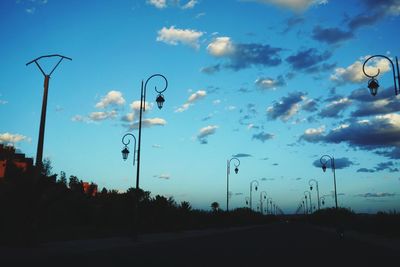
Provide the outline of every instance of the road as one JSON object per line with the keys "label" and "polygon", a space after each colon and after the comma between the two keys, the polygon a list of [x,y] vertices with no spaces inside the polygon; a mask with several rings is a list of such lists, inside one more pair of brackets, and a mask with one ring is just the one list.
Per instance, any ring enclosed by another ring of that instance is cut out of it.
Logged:
{"label": "road", "polygon": [[322,230],[312,226],[298,223],[289,223],[283,222],[269,225],[225,231],[221,231],[186,237],[158,240],[150,242],[128,243],[123,246],[111,246],[96,250],[83,249],[79,252],[57,250],[57,252],[46,255],[43,251],[38,250],[35,259],[27,257],[20,253],[12,257],[2,257],[0,252],[0,266],[74,266],[162,266],[275,266],[382,266],[386,265],[399,266],[400,258],[400,250],[392,249],[370,244],[347,236],[340,238],[334,231]]}

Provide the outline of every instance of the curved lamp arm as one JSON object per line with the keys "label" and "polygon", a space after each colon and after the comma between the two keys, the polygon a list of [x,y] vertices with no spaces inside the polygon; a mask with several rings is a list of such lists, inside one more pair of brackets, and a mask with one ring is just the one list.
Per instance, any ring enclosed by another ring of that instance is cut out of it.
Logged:
{"label": "curved lamp arm", "polygon": [[129,154],[129,151],[127,147],[130,143],[130,141],[128,137],[129,136],[133,138],[134,139],[134,143],[133,160],[133,165],[135,165],[135,160],[136,144],[136,138],[133,134],[129,133],[125,134],[122,138],[122,142],[125,146],[124,150],[122,151],[127,151]]}

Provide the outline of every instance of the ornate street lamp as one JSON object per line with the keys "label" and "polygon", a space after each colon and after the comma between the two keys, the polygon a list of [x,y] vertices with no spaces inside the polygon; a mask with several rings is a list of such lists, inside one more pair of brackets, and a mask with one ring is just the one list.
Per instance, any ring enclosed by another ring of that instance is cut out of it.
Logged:
{"label": "ornate street lamp", "polygon": [[125,139],[129,136],[133,138],[134,142],[133,160],[133,166],[135,165],[135,161],[136,143],[136,138],[133,134],[129,133],[126,133],[122,138],[122,142],[124,145],[124,147],[121,152],[122,154],[123,160],[127,160],[128,157],[130,152],[128,148],[128,146],[130,143],[129,137],[126,142]]}
{"label": "ornate street lamp", "polygon": [[335,167],[335,164],[334,157],[332,157],[328,155],[323,155],[320,159],[320,160],[322,167],[323,172],[325,172],[327,167],[327,164],[329,161],[333,172],[334,184],[335,202],[335,206],[337,210],[338,206],[337,199],[336,182]]}
{"label": "ornate street lamp", "polygon": [[[364,75],[370,78],[368,82],[368,87],[370,91],[371,95],[375,96],[377,93],[379,86],[378,80],[374,78],[380,74],[380,69],[378,69],[377,73],[374,75],[367,74],[365,70],[365,66],[367,62],[373,58],[378,57],[384,58],[386,59],[391,63],[393,75],[394,85],[395,95],[399,95],[400,85],[400,80],[398,59],[399,58],[395,57],[396,67],[390,58],[386,56],[382,55],[374,55],[369,57],[368,57],[363,64],[363,68],[362,68]],[[396,80],[397,77],[397,82]]]}
{"label": "ornate street lamp", "polygon": [[240,164],[240,160],[238,158],[234,157],[229,160],[227,160],[227,202],[226,210],[229,211],[229,182],[230,168],[230,164],[232,160],[235,160],[237,162],[234,162],[235,169],[234,170],[236,174],[237,174],[239,170],[238,167]]}
{"label": "ornate street lamp", "polygon": [[318,210],[320,210],[319,190],[318,181],[314,179],[310,179],[312,180],[309,180],[310,190],[312,191],[313,188],[312,183],[313,181],[316,185],[317,196],[318,202],[317,201],[318,206]]}
{"label": "ornate street lamp", "polygon": [[[72,60],[71,58],[57,54],[52,54],[54,55],[47,55],[39,57],[25,64],[27,66],[34,62],[37,66],[43,75],[44,77],[44,92],[43,96],[42,105],[40,125],[39,133],[37,150],[36,157],[36,168],[37,166],[41,172],[42,168],[42,160],[43,154],[44,136],[45,131],[46,113],[47,107],[48,89],[50,77],[51,75],[61,62],[63,59]],[[49,74],[46,74],[41,67],[38,62],[40,59],[45,58],[49,58],[51,57],[58,57],[60,58],[58,62],[50,72]]]}
{"label": "ornate street lamp", "polygon": [[255,184],[255,191],[259,190],[258,189],[259,184],[257,180],[254,180],[250,182],[250,209],[252,209],[252,194],[253,184]]}
{"label": "ornate street lamp", "polygon": [[311,215],[312,211],[312,205],[311,192],[309,191],[304,191],[305,197],[307,201],[307,195],[308,193],[309,203],[309,210]]}

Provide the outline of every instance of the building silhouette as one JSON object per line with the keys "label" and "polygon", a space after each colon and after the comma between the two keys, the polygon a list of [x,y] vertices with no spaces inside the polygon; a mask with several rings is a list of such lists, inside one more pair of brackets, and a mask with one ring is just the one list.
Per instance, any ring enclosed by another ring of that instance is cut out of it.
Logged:
{"label": "building silhouette", "polygon": [[25,157],[25,154],[21,153],[16,153],[15,148],[12,146],[7,146],[3,144],[0,144],[0,181],[6,176],[8,171],[11,169],[16,168],[22,171],[23,172],[25,172],[33,166],[33,158],[29,158]]}

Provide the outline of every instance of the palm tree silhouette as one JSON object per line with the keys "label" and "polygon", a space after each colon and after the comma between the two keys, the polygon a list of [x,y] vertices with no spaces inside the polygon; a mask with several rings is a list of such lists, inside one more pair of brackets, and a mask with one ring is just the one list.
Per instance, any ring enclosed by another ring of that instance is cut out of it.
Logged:
{"label": "palm tree silhouette", "polygon": [[218,202],[213,202],[211,205],[212,210],[213,212],[217,212],[219,210],[220,206]]}

